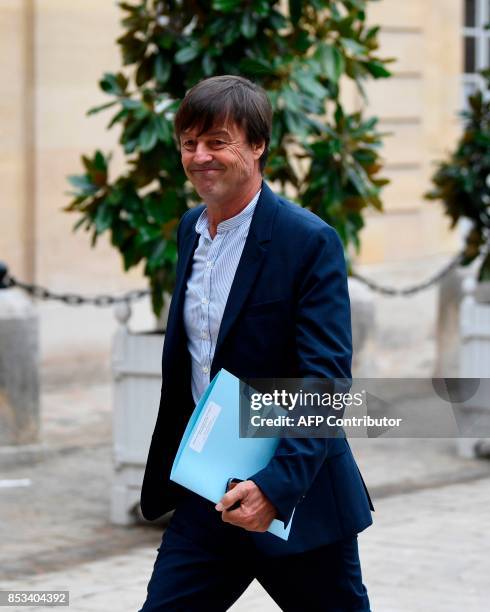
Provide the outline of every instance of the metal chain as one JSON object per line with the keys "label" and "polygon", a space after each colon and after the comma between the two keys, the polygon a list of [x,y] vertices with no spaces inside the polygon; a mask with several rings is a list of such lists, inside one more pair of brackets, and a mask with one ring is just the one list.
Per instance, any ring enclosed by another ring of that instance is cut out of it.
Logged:
{"label": "metal chain", "polygon": [[457,255],[447,264],[443,268],[423,282],[403,288],[394,288],[380,285],[373,281],[364,277],[356,272],[351,273],[351,277],[358,280],[367,286],[372,290],[386,296],[410,296],[422,291],[439,282],[450,272],[461,264],[463,258],[464,252],[462,252]]}
{"label": "metal chain", "polygon": [[9,275],[6,267],[0,263],[0,289],[16,287],[20,288],[33,297],[44,300],[52,300],[59,301],[68,305],[77,306],[90,304],[99,307],[106,307],[125,302],[128,303],[141,299],[151,293],[150,289],[138,290],[132,290],[120,296],[113,296],[106,294],[102,294],[91,297],[84,296],[72,293],[58,293],[35,284],[24,283]]}
{"label": "metal chain", "polygon": [[[106,294],[102,294],[92,297],[88,297],[72,293],[57,293],[35,284],[24,283],[9,275],[7,267],[0,262],[0,289],[19,287],[35,298],[46,300],[54,300],[62,302],[68,305],[85,305],[89,304],[99,307],[105,307],[124,302],[128,303],[136,301],[151,294],[149,289],[130,291],[120,296],[113,296]],[[405,288],[396,288],[384,286],[364,277],[358,273],[354,272],[350,276],[359,281],[374,291],[386,296],[410,296],[426,289],[442,280],[447,274],[461,263],[463,256],[462,251],[438,272],[425,281]]]}

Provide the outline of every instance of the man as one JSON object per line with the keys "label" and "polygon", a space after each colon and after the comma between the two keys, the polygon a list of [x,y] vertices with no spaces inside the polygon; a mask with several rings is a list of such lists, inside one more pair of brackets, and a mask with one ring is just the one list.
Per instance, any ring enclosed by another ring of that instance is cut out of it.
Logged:
{"label": "man", "polygon": [[[350,311],[343,249],[335,231],[315,215],[279,197],[262,180],[271,131],[272,109],[264,91],[249,81],[232,75],[205,79],[188,92],[175,117],[175,132],[179,141],[184,171],[205,204],[186,212],[178,229],[178,268],[163,352],[163,381],[159,412],[150,448],[141,497],[142,514],[150,521],[177,507],[160,546],[143,611],[226,611],[256,577],[281,608],[288,611],[369,611],[369,601],[362,581],[356,534],[371,524],[371,503],[346,439],[281,439],[274,457],[265,468],[228,492],[216,506],[168,481],[169,471],[189,416],[210,380],[223,367],[239,378],[349,378],[351,361]],[[296,509],[288,542],[265,532],[274,517],[287,523]]]}

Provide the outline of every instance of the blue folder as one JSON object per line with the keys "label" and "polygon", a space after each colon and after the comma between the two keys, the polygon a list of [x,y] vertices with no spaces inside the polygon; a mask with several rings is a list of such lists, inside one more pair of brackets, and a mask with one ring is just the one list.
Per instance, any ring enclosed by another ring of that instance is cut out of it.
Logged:
{"label": "blue folder", "polygon": [[[187,425],[172,467],[170,479],[216,504],[225,495],[228,479],[233,478],[245,480],[266,466],[274,454],[278,444],[278,438],[239,438],[239,402],[240,380],[222,368],[211,382],[195,408]],[[287,526],[277,519],[273,520],[268,531],[284,540],[288,539],[292,521],[294,516],[294,512]]]}

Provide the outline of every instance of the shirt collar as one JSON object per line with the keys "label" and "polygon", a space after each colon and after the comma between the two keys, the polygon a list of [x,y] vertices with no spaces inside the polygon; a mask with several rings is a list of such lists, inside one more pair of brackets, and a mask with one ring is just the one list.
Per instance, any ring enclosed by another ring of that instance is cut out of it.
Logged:
{"label": "shirt collar", "polygon": [[[225,233],[236,228],[244,223],[250,223],[258,200],[262,189],[260,189],[246,207],[236,215],[218,224],[217,229],[217,234]],[[198,234],[202,234],[208,231],[208,220],[207,207],[205,207],[197,221],[195,229]]]}

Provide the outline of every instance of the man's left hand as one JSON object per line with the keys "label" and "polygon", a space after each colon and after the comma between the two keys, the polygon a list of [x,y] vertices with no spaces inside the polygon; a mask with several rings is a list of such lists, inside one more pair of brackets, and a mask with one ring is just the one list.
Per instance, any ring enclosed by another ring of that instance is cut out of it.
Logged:
{"label": "man's left hand", "polygon": [[[247,480],[239,483],[232,483],[229,490],[215,507],[218,511],[222,512],[222,520],[250,531],[262,532],[266,531],[277,514],[275,507],[262,492],[260,488],[252,481]],[[241,506],[234,510],[227,510],[232,506],[239,501]]]}

